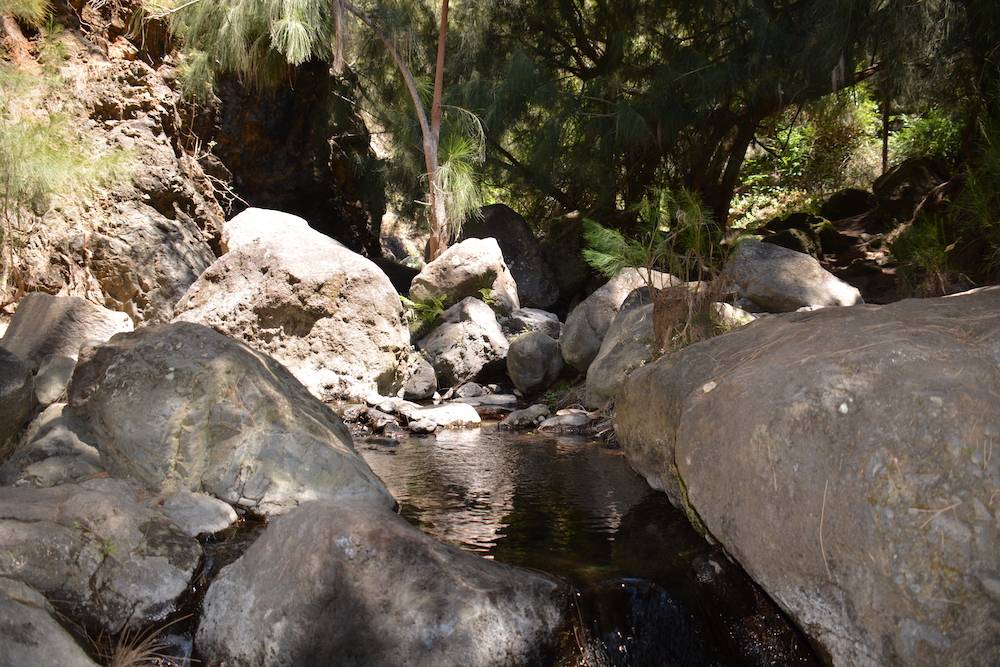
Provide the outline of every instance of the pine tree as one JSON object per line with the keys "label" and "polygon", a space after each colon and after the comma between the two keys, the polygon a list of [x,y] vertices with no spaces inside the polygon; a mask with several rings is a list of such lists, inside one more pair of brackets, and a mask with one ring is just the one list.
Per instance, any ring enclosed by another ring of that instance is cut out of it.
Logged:
{"label": "pine tree", "polygon": [[[441,0],[438,14],[431,100],[425,100],[423,81],[415,67],[421,64],[414,56],[409,26],[428,17],[415,3],[336,0],[218,0],[147,0],[146,8],[152,17],[166,18],[186,47],[182,71],[186,93],[195,97],[209,97],[216,75],[232,72],[253,85],[273,85],[286,77],[288,69],[311,60],[329,60],[335,72],[342,72],[349,47],[359,33],[374,37],[398,73],[398,83],[410,98],[410,117],[417,120],[427,185],[426,193],[431,223],[431,258],[443,251],[463,220],[481,205],[473,164],[483,156],[477,135],[453,130],[454,137],[442,137],[442,126],[449,1]],[[363,56],[371,57],[370,41],[360,47]],[[375,107],[394,108],[375,99]]]}

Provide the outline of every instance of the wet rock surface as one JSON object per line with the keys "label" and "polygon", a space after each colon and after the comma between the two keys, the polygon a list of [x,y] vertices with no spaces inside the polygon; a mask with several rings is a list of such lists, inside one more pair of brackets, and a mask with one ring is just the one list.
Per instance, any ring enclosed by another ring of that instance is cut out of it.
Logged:
{"label": "wet rock surface", "polygon": [[619,397],[616,419],[617,434],[632,465],[720,542],[837,664],[991,664],[1000,659],[996,590],[1000,569],[994,489],[1000,468],[988,445],[998,435],[1000,289],[942,299],[908,300],[885,306],[830,309],[764,318],[728,335],[695,345],[634,372]]}
{"label": "wet rock surface", "polygon": [[33,379],[26,365],[15,355],[0,346],[0,463],[10,454],[22,430],[28,423],[36,407]]}

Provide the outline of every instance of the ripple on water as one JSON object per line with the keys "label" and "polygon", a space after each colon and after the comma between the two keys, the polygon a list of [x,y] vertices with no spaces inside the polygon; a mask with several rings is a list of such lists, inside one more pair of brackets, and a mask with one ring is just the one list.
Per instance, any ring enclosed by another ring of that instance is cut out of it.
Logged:
{"label": "ripple on water", "polygon": [[754,587],[746,576],[692,530],[686,518],[631,470],[620,451],[607,449],[585,437],[501,432],[491,425],[475,430],[439,432],[436,436],[403,438],[393,447],[360,443],[361,453],[400,503],[402,514],[433,537],[498,561],[549,572],[568,581],[578,589],[578,610],[587,646],[563,657],[558,664],[651,665],[817,665],[801,636],[793,630],[774,605]]}

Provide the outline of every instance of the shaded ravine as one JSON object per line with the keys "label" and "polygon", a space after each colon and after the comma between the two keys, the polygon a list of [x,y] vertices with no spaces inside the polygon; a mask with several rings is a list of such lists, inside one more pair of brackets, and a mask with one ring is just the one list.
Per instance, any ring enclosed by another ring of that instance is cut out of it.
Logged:
{"label": "shaded ravine", "polygon": [[433,537],[496,560],[553,574],[569,582],[576,590],[578,626],[568,641],[559,665],[819,665],[806,640],[746,574],[693,530],[684,515],[630,469],[620,451],[604,448],[600,442],[585,437],[507,433],[485,424],[480,430],[438,432],[436,436],[404,438],[394,445],[380,439],[358,440],[358,449],[400,503],[402,514]]}

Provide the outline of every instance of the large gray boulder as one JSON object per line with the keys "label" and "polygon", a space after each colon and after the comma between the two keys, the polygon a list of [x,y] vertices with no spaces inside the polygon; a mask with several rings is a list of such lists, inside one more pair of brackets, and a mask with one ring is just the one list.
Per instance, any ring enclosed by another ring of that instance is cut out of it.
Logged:
{"label": "large gray boulder", "polygon": [[41,405],[48,405],[62,398],[73,371],[81,346],[89,342],[104,342],[116,333],[132,331],[134,327],[131,319],[125,313],[112,311],[78,297],[52,295],[35,291],[22,299],[0,344],[23,359],[35,375],[34,382],[36,398]]}
{"label": "large gray boulder", "polygon": [[175,610],[178,598],[185,593],[202,554],[199,544],[162,515],[145,506],[130,485],[120,480],[100,479],[78,484],[68,484],[46,489],[0,487],[0,576],[23,582],[40,591],[70,617],[115,632],[127,625],[161,620]]}
{"label": "large gray boulder", "polygon": [[859,291],[825,270],[816,259],[808,255],[773,244],[749,239],[740,243],[726,264],[724,275],[738,286],[742,295],[771,312],[790,312],[806,306],[852,306],[863,302]]}
{"label": "large gray boulder", "polygon": [[494,204],[481,208],[482,217],[469,220],[462,227],[460,239],[477,238],[484,239],[495,238],[516,283],[518,297],[522,306],[545,308],[552,306],[559,299],[559,287],[552,269],[542,255],[541,247],[530,226],[520,215],[504,204]]}
{"label": "large gray boulder", "polygon": [[410,287],[410,298],[416,301],[424,302],[433,298],[441,299],[447,308],[469,297],[480,297],[483,290],[489,290],[493,300],[507,313],[520,307],[516,283],[505,261],[499,245],[494,238],[470,238],[449,247],[439,256],[425,266],[413,280]]}
{"label": "large gray boulder", "polygon": [[566,620],[564,591],[557,582],[544,575],[492,562],[436,542],[390,511],[370,512],[365,508],[312,503],[274,521],[241,558],[223,570],[208,590],[195,642],[199,652],[212,664],[253,665],[260,667],[306,665],[467,666],[540,664],[557,645],[559,631]]}
{"label": "large gray boulder", "polygon": [[[566,362],[581,372],[586,372],[589,366],[599,353],[604,338],[622,304],[633,290],[646,286],[647,282],[639,271],[633,268],[626,268],[575,307],[567,318],[560,341],[562,355]],[[653,287],[658,289],[670,286],[680,282],[668,274],[653,271],[652,277]]]}
{"label": "large gray boulder", "polygon": [[27,295],[20,301],[8,328],[0,342],[3,347],[16,354],[35,372],[51,356],[61,356],[76,359],[83,344],[91,341],[104,342],[117,333],[132,331],[134,327],[131,319],[125,313],[113,311],[78,297],[56,296],[35,291]]}
{"label": "large gray boulder", "polygon": [[93,662],[69,634],[54,618],[55,611],[42,594],[25,584],[10,579],[0,578],[0,664],[12,667],[25,666],[97,667],[97,663]]}
{"label": "large gray boulder", "polygon": [[558,342],[542,332],[530,332],[517,337],[511,342],[507,357],[507,372],[515,387],[527,396],[544,390],[550,386],[558,379],[563,367],[563,362]]}
{"label": "large gray boulder", "polygon": [[182,322],[143,328],[132,334],[121,334],[86,354],[79,364],[70,387],[70,406],[96,437],[104,466],[114,475],[133,479],[155,492],[186,490],[204,492],[263,514],[276,514],[289,510],[305,500],[359,498],[383,507],[394,504],[385,488],[355,451],[348,431],[340,419],[276,361],[206,327]]}
{"label": "large gray boulder", "polygon": [[0,462],[7,458],[13,449],[23,428],[27,425],[36,407],[33,380],[29,370],[20,358],[2,347],[0,347]]}
{"label": "large gray boulder", "polygon": [[473,379],[489,367],[503,361],[507,355],[509,345],[491,308],[481,301],[470,296],[445,311],[440,319],[440,324],[424,338],[417,342],[417,346],[424,352],[437,373],[439,387],[451,387]]}
{"label": "large gray boulder", "polygon": [[1000,288],[952,298],[901,301],[887,306],[826,309],[764,318],[729,334],[699,343],[633,372],[617,398],[616,431],[631,464],[724,547],[822,649],[833,665],[1000,665],[1000,550],[997,505],[1000,459],[991,449],[1000,434]]}
{"label": "large gray boulder", "polygon": [[[397,381],[405,365],[410,339],[403,321],[402,303],[388,278],[374,263],[305,225],[303,220],[284,214],[251,208],[228,224],[235,247],[206,270],[177,305],[175,320],[205,324],[281,361],[316,397],[326,400],[377,390],[385,392]],[[270,226],[260,229],[264,217]]]}
{"label": "large gray boulder", "polygon": [[656,337],[654,332],[653,305],[649,303],[640,303],[617,314],[603,341],[598,354],[587,370],[585,401],[588,407],[594,409],[602,407],[614,399],[618,391],[630,373],[657,357]]}

